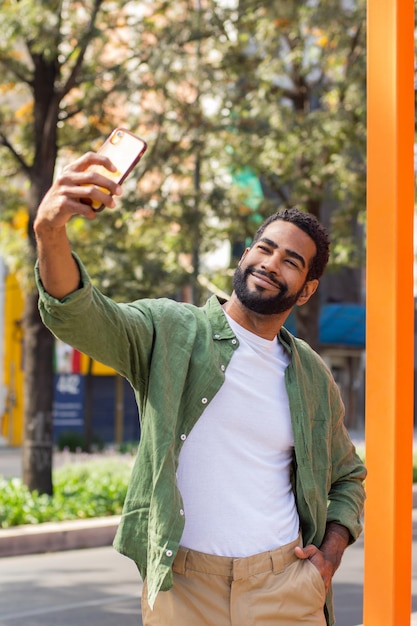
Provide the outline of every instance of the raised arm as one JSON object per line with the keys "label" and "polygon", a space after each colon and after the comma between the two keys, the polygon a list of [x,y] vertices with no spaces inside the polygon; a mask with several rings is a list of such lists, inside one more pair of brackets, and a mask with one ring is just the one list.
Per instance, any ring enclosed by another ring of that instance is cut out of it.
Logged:
{"label": "raised arm", "polygon": [[[121,195],[122,191],[120,186],[115,182],[88,168],[94,164],[101,165],[110,171],[117,170],[108,158],[92,152],[88,152],[65,169],[46,194],[39,207],[34,224],[34,229],[37,242],[39,265],[39,271],[43,286],[50,295],[58,299],[62,299],[79,288],[80,282],[80,275],[78,267],[72,256],[71,249],[66,230],[66,225],[74,215],[81,215],[90,220],[97,218],[97,213],[90,207],[90,201],[95,200],[111,209],[116,205],[112,195]],[[111,195],[99,188],[110,191]]]}

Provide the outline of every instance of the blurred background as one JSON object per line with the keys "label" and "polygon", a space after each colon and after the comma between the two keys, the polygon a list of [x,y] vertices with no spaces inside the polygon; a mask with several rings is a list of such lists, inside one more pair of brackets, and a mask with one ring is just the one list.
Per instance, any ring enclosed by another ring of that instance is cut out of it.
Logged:
{"label": "blurred background", "polygon": [[297,206],[317,216],[329,229],[332,241],[331,262],[317,294],[307,305],[294,311],[286,324],[292,332],[308,341],[325,358],[340,387],[346,407],[346,426],[355,434],[364,429],[366,177],[366,0],[264,0],[160,0],[139,1],[5,0],[0,8],[3,32],[0,44],[0,431],[2,446],[22,447],[24,462],[23,479],[30,488],[52,493],[51,467],[54,449],[71,447],[91,451],[107,445],[137,442],[141,432],[132,390],[115,372],[55,340],[39,319],[33,273],[36,255],[32,226],[40,200],[63,167],[89,149],[96,150],[115,127],[127,127],[148,142],[148,151],[124,185],[125,192],[115,211],[104,211],[94,223],[75,218],[69,227],[74,250],[80,255],[95,283],[109,296],[123,302],[143,297],[167,297],[201,305],[211,293],[226,297],[230,294],[233,269],[263,219],[280,208]]}

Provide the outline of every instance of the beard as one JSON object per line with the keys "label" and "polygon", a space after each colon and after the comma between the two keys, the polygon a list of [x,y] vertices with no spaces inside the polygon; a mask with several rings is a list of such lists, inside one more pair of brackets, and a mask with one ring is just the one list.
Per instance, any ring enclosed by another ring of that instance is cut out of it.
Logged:
{"label": "beard", "polygon": [[[273,275],[261,270],[255,272],[253,266],[248,266],[244,271],[239,265],[234,273],[233,282],[233,287],[236,294],[241,303],[247,308],[253,312],[264,315],[272,315],[284,313],[293,308],[304,289],[304,285],[295,293],[288,293],[288,286],[280,281]],[[247,284],[248,275],[255,273],[266,277],[279,287],[280,291],[276,295],[270,296],[263,296],[265,290],[259,287],[253,291],[249,290]]]}

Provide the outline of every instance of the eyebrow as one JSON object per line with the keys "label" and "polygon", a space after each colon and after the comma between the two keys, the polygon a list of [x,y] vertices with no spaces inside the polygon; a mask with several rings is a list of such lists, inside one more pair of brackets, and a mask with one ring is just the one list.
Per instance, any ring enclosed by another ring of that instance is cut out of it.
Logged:
{"label": "eyebrow", "polygon": [[[302,265],[304,269],[306,266],[306,262],[302,255],[293,250],[286,248],[285,251],[287,254],[293,258],[297,259]],[[261,241],[265,243],[274,249],[278,249],[279,247],[277,243],[273,241],[266,237],[262,237],[257,241]]]}

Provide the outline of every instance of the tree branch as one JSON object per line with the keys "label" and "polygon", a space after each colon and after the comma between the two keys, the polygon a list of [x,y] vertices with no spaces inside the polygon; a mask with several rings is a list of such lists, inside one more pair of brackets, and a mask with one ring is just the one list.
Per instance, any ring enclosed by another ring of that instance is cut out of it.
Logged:
{"label": "tree branch", "polygon": [[357,57],[356,51],[361,33],[363,24],[360,22],[353,37],[352,36],[350,48],[348,54],[346,58],[344,76],[343,86],[340,91],[339,103],[343,104],[345,99],[348,84],[347,80],[350,69],[354,63]]}
{"label": "tree branch", "polygon": [[29,77],[25,75],[25,66],[22,64],[7,56],[2,55],[0,58],[0,64],[4,67],[6,71],[12,74],[20,81],[27,85],[32,86],[32,82]]}
{"label": "tree branch", "polygon": [[97,15],[104,0],[95,0],[94,5],[89,24],[84,34],[79,41],[80,47],[78,56],[70,75],[61,91],[61,100],[76,84],[79,71],[82,66],[87,49],[92,37],[93,30]]}
{"label": "tree branch", "polygon": [[31,173],[31,168],[23,158],[16,150],[4,134],[3,132],[0,132],[0,144],[7,148],[14,158],[29,177]]}

